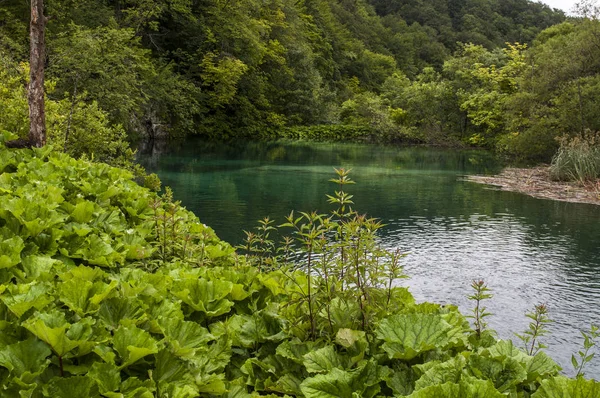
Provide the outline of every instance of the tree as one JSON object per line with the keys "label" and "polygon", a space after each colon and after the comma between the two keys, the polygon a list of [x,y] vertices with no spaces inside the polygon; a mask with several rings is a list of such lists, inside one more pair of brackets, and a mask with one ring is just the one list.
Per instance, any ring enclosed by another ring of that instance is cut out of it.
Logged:
{"label": "tree", "polygon": [[48,19],[43,15],[43,0],[31,0],[30,46],[30,79],[28,95],[30,121],[29,140],[31,146],[40,147],[46,145],[46,132],[44,94],[44,75],[45,53],[45,27]]}
{"label": "tree", "polygon": [[48,19],[43,15],[44,5],[42,0],[31,0],[30,41],[30,79],[28,91],[29,115],[30,123],[29,134],[26,139],[21,139],[5,143],[9,147],[43,147],[46,143],[46,127],[45,114],[44,91],[45,38],[45,27]]}

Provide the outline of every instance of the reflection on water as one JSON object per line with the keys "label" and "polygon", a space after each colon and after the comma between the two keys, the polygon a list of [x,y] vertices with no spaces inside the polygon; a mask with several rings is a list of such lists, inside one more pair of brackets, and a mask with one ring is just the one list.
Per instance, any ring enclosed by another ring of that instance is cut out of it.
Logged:
{"label": "reflection on water", "polygon": [[[280,222],[291,209],[329,211],[325,195],[335,188],[327,180],[333,176],[332,167],[353,168],[352,178],[358,183],[350,188],[358,210],[382,219],[386,226],[380,235],[387,246],[411,252],[405,259],[405,271],[411,278],[400,283],[410,286],[417,299],[458,304],[465,313],[469,311],[470,282],[474,279],[484,278],[496,296],[486,306],[495,315],[487,319],[503,338],[512,337],[512,331],[523,332],[529,321],[522,315],[538,302],[547,302],[555,322],[550,326],[552,333],[547,339],[550,354],[564,367],[566,373],[571,374],[570,355],[578,350],[581,344],[579,329],[588,329],[591,322],[600,323],[600,207],[536,199],[515,193],[505,192],[461,180],[462,175],[498,172],[499,166],[486,152],[457,152],[427,149],[372,146],[355,144],[247,143],[224,144],[190,141],[170,152],[139,159],[150,169],[158,173],[164,184],[173,187],[177,199],[214,229],[220,237],[234,244],[241,243],[244,229],[253,229],[258,219],[268,216]],[[600,377],[600,357],[588,371],[588,376]]]}

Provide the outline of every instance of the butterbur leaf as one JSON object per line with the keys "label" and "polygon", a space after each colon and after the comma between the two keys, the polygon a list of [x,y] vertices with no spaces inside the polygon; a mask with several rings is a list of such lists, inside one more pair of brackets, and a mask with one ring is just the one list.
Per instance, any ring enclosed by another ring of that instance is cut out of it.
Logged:
{"label": "butterbur leaf", "polygon": [[301,389],[306,398],[352,398],[353,389],[351,385],[353,376],[352,373],[337,368],[333,368],[331,372],[314,376],[306,379],[301,384]]}
{"label": "butterbur leaf", "polygon": [[174,355],[167,349],[162,349],[156,356],[156,362],[154,371],[152,373],[152,378],[157,382],[168,382],[182,379],[187,372],[187,366],[183,361]]}
{"label": "butterbur leaf", "polygon": [[341,367],[341,361],[333,346],[327,346],[311,352],[310,352],[304,356],[304,366],[309,373],[326,373],[332,370],[332,369]]}
{"label": "butterbur leaf", "polygon": [[148,326],[151,333],[163,333],[163,330],[167,323],[177,320],[183,320],[184,316],[179,301],[163,300],[158,304],[154,304],[147,309],[150,320]]}
{"label": "butterbur leaf", "polygon": [[413,392],[408,398],[494,398],[502,398],[506,396],[495,389],[491,381],[465,377],[458,383],[447,382],[447,383],[430,386]]}
{"label": "butterbur leaf", "polygon": [[158,346],[156,340],[147,332],[133,325],[129,326],[124,326],[122,325],[115,331],[113,339],[113,346],[119,354],[122,359],[122,366],[124,367],[134,363],[145,356],[158,353]]}
{"label": "butterbur leaf", "polygon": [[61,313],[53,312],[52,313],[42,314],[37,314],[23,323],[22,325],[41,340],[48,344],[53,351],[59,356],[62,357],[69,352],[79,346],[78,342],[70,340],[66,334],[67,330],[70,325],[64,321],[64,317]]}
{"label": "butterbur leaf", "polygon": [[353,330],[351,329],[343,328],[338,330],[335,338],[335,342],[341,346],[348,349],[349,348],[354,347],[357,343],[362,346],[366,346],[366,335],[364,331]]}
{"label": "butterbur leaf", "polygon": [[277,346],[276,353],[280,356],[293,361],[298,364],[303,364],[304,360],[304,356],[312,350],[314,346],[314,342],[303,342],[299,340],[286,340]]}
{"label": "butterbur leaf", "polygon": [[98,315],[109,329],[115,329],[118,327],[122,320],[126,320],[130,323],[139,324],[145,321],[147,317],[142,307],[142,303],[137,298],[132,298],[112,297],[102,302],[99,308]]}
{"label": "butterbur leaf", "polygon": [[524,362],[528,361],[529,357],[525,352],[514,346],[513,342],[510,340],[500,340],[494,345],[485,350],[489,353],[489,356],[499,358],[513,358],[520,362]]}
{"label": "butterbur leaf", "polygon": [[74,376],[72,377],[56,377],[50,380],[49,384],[43,389],[46,391],[46,395],[55,398],[93,397],[98,396],[97,393],[92,395],[92,388],[95,387],[95,383],[93,379],[88,376]]}
{"label": "butterbur leaf", "polygon": [[76,204],[71,214],[71,216],[76,222],[81,223],[88,223],[92,218],[95,207],[95,203],[88,201],[83,201]]}
{"label": "butterbur leaf", "polygon": [[379,366],[373,360],[365,363],[357,369],[349,371],[333,368],[328,374],[320,374],[306,379],[301,383],[300,387],[306,398],[352,398],[356,397],[369,398],[376,396],[380,390],[379,383],[389,376],[389,369]]}
{"label": "butterbur leaf", "polygon": [[350,357],[351,363],[354,364],[360,361],[364,358],[366,350],[368,347],[368,343],[366,337],[366,333],[363,331],[353,330],[345,328],[341,328],[336,334],[335,342],[339,345],[345,348]]}
{"label": "butterbur leaf", "polygon": [[194,383],[188,382],[189,383],[181,382],[175,382],[171,383],[161,383],[160,388],[161,396],[172,398],[198,398],[198,389]]}
{"label": "butterbur leaf", "polygon": [[219,280],[211,281],[201,278],[196,280],[188,279],[175,284],[173,294],[191,307],[193,310],[205,313],[207,316],[212,317],[220,316],[229,312],[234,303],[224,298],[229,295],[233,287],[232,283],[228,281],[221,281]]}
{"label": "butterbur leaf", "polygon": [[501,360],[498,358],[490,358],[475,354],[469,355],[468,366],[468,373],[479,379],[484,379],[491,380],[498,391],[503,392],[508,392],[527,378],[527,374],[523,366],[513,358],[505,358]]}
{"label": "butterbur leaf", "polygon": [[415,382],[415,390],[422,389],[431,386],[447,383],[447,382],[456,383],[460,381],[463,370],[466,365],[466,361],[464,357],[460,355],[442,363],[436,363],[428,366],[422,376]]}
{"label": "butterbur leaf", "polygon": [[164,333],[173,350],[173,353],[177,356],[184,357],[193,357],[197,349],[215,338],[204,328],[194,322],[182,321],[176,319],[166,323]]}
{"label": "butterbur leaf", "polygon": [[24,247],[23,241],[20,237],[16,236],[5,240],[0,240],[0,269],[5,268],[9,268],[19,264],[21,260],[20,255]]}
{"label": "butterbur leaf", "polygon": [[0,298],[2,301],[9,309],[13,313],[19,318],[32,308],[36,308],[37,310],[41,310],[54,300],[50,292],[51,286],[46,283],[33,282],[29,284],[20,284],[16,285],[12,284],[4,292]]}
{"label": "butterbur leaf", "polygon": [[531,398],[595,398],[600,397],[600,383],[593,380],[587,380],[583,378],[570,379],[563,376],[557,376],[552,378],[542,381],[537,391],[531,395]]}
{"label": "butterbur leaf", "polygon": [[244,347],[251,347],[257,343],[268,341],[281,341],[286,337],[282,329],[282,324],[280,319],[274,314],[270,313],[264,309],[257,313],[250,315],[235,315],[230,317],[227,321],[227,326],[231,334],[234,345],[238,345]]}
{"label": "butterbur leaf", "polygon": [[69,308],[80,316],[84,316],[89,313],[96,312],[99,308],[101,303],[116,287],[118,283],[114,280],[109,284],[100,281],[92,282],[78,278],[74,278],[60,284],[58,289],[59,291],[59,299],[69,307]]}
{"label": "butterbur leaf", "polygon": [[122,383],[120,387],[120,393],[113,394],[109,393],[103,394],[110,398],[155,398],[154,392],[155,390],[155,383],[151,380],[140,381],[137,377],[130,377]]}
{"label": "butterbur leaf", "polygon": [[0,365],[8,369],[14,376],[21,377],[27,372],[33,375],[42,373],[46,367],[48,362],[47,357],[51,355],[51,351],[42,341],[35,339],[29,339],[4,347],[0,352]]}
{"label": "butterbur leaf", "polygon": [[200,374],[195,377],[195,382],[198,387],[198,392],[219,396],[223,394],[227,391],[225,384],[225,374]]}
{"label": "butterbur leaf", "polygon": [[91,352],[98,343],[95,339],[93,327],[96,321],[92,318],[86,317],[71,325],[66,333],[66,337],[77,344],[76,349],[69,353],[66,357],[74,357],[86,355]]}
{"label": "butterbur leaf", "polygon": [[388,387],[391,388],[394,393],[395,394],[403,396],[408,395],[412,393],[414,389],[414,381],[416,377],[414,370],[404,363],[400,363],[391,373],[389,377],[385,381]]}
{"label": "butterbur leaf", "polygon": [[[23,269],[26,276],[28,280],[42,280],[41,275],[45,274],[48,275],[50,274],[55,265],[60,264],[60,261],[45,256],[41,256],[31,255],[23,258],[22,263]],[[50,278],[54,278],[56,274],[52,274]]]}
{"label": "butterbur leaf", "polygon": [[527,381],[535,381],[541,378],[548,378],[548,376],[552,376],[557,375],[560,370],[560,366],[551,358],[547,354],[543,352],[539,352],[529,360],[526,367],[527,377]]}
{"label": "butterbur leaf", "polygon": [[398,359],[409,360],[424,352],[443,347],[450,342],[449,334],[453,328],[439,315],[429,314],[403,314],[393,316],[385,319],[381,322],[376,332],[378,338],[384,341],[382,348],[387,352],[390,359]]}
{"label": "butterbur leaf", "polygon": [[119,369],[116,365],[109,363],[95,362],[91,368],[87,375],[96,382],[101,393],[117,391],[119,389],[121,382],[121,378]]}

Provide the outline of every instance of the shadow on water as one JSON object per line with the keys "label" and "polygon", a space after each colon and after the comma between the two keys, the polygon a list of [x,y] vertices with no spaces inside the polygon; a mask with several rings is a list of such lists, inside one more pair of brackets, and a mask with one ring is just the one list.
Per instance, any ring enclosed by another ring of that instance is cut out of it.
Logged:
{"label": "shadow on water", "polygon": [[[173,187],[177,199],[214,229],[220,237],[234,244],[240,243],[244,236],[242,230],[254,229],[257,220],[267,216],[279,221],[292,210],[330,210],[324,195],[336,188],[327,180],[333,176],[333,167],[353,168],[352,178],[358,183],[350,188],[358,210],[383,220],[386,225],[380,236],[387,246],[411,252],[405,259],[405,271],[412,278],[405,282],[419,300],[456,303],[466,312],[471,308],[466,298],[471,280],[482,278],[487,281],[495,296],[487,306],[495,316],[490,317],[490,325],[504,338],[512,338],[512,332],[525,330],[528,322],[524,315],[535,303],[546,302],[555,321],[551,326],[552,333],[548,338],[549,352],[570,374],[570,354],[576,352],[581,344],[579,329],[588,329],[591,322],[600,323],[600,207],[537,199],[461,180],[463,174],[493,174],[502,167],[489,153],[476,151],[458,151],[361,145],[290,142],[238,142],[226,144],[193,140],[174,148],[161,148],[139,158],[149,170],[159,173],[164,184]],[[588,370],[588,376],[600,376],[600,362]]]}

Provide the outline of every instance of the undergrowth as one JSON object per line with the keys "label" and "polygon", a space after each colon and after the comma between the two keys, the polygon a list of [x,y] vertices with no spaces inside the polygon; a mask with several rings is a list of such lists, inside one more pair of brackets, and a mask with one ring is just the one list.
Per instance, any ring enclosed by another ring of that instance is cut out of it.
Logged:
{"label": "undergrowth", "polygon": [[[582,377],[572,379],[559,375],[559,366],[542,351],[529,355],[508,341],[472,338],[477,333],[456,307],[416,302],[408,290],[394,283],[402,274],[402,253],[382,248],[375,236],[381,223],[355,212],[347,187],[352,182],[342,169],[334,180],[339,189],[329,198],[335,208],[330,214],[292,213],[281,228],[268,219],[248,239],[249,257],[242,256],[172,198],[169,192],[161,196],[137,185],[128,171],[72,158],[48,148],[12,151],[0,149],[0,397],[104,397],[108,398],[267,397],[347,398],[372,397],[579,397],[600,395],[600,384]],[[276,239],[279,228],[290,232],[280,245]],[[585,350],[583,361],[591,355]]]}

